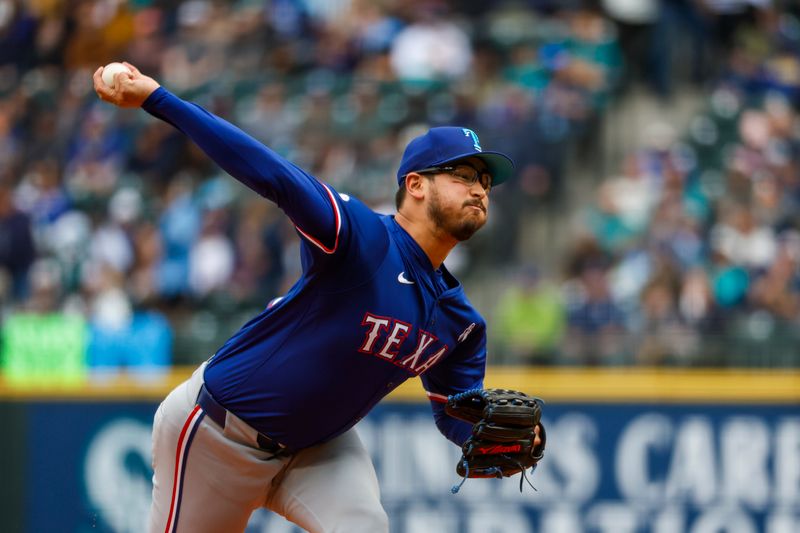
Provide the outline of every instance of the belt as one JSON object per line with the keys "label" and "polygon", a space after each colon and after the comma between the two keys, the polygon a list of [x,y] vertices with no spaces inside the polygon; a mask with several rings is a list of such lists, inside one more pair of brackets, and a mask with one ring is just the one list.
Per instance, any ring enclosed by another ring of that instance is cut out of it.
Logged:
{"label": "belt", "polygon": [[[218,403],[203,384],[198,395],[197,404],[201,407],[208,417],[224,429],[226,424],[226,416],[228,412],[222,405]],[[292,454],[291,450],[277,441],[253,429],[256,434],[256,440],[259,448],[277,456],[287,456]]]}

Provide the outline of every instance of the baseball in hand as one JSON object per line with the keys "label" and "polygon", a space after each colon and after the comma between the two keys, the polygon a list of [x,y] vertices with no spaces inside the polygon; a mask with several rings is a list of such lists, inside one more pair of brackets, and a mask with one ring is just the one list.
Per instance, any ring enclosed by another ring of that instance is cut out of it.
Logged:
{"label": "baseball in hand", "polygon": [[106,86],[111,87],[114,85],[114,79],[117,73],[123,72],[130,73],[130,69],[123,64],[118,62],[112,62],[104,67],[102,75],[102,79]]}

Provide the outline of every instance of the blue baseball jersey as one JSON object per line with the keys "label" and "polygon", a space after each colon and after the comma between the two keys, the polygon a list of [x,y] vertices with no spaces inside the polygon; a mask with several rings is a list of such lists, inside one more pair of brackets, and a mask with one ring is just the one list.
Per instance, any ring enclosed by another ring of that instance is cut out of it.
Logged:
{"label": "blue baseball jersey", "polygon": [[210,359],[203,375],[208,389],[220,403],[259,431],[295,450],[328,440],[350,429],[393,389],[408,379],[419,375],[432,403],[436,423],[444,435],[459,444],[468,437],[470,425],[444,415],[443,403],[448,395],[483,385],[486,356],[486,323],[466,298],[462,286],[444,267],[434,268],[424,251],[392,216],[378,214],[357,199],[334,190],[224,120],[159,88],[144,102],[143,109],[182,130],[223,169],[262,196],[275,202],[291,219],[302,238],[302,275],[286,295],[272,302],[229,339]]}

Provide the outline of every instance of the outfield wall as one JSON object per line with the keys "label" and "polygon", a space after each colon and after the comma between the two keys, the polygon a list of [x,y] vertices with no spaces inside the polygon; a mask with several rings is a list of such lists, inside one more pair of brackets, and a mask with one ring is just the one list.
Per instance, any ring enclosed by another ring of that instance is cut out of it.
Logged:
{"label": "outfield wall", "polygon": [[[486,386],[514,388],[542,396],[547,401],[545,416],[549,439],[546,457],[532,479],[539,492],[526,487],[520,495],[518,478],[499,480],[469,480],[455,496],[448,490],[458,479],[453,470],[459,451],[437,433],[417,379],[398,389],[358,425],[363,439],[372,453],[393,533],[570,533],[574,532],[721,533],[795,533],[800,531],[800,373],[759,371],[596,370],[508,368],[490,369]],[[0,532],[141,532],[149,503],[151,418],[161,398],[192,369],[180,369],[147,383],[121,378],[83,386],[23,386],[0,382],[0,418],[4,432],[0,461],[5,481],[0,490]],[[248,532],[293,533],[297,530],[269,513],[256,513],[251,521]]]}

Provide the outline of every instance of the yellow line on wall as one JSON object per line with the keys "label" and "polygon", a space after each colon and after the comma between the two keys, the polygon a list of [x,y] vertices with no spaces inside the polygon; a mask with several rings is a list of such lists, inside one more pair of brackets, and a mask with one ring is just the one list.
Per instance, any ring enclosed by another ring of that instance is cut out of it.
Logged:
{"label": "yellow line on wall", "polygon": [[[800,406],[800,372],[792,371],[737,369],[723,370],[645,369],[636,368],[624,369],[578,369],[514,367],[498,367],[488,370],[485,382],[487,388],[493,387],[519,390],[552,402],[627,402],[650,403],[796,403]],[[421,386],[416,381],[407,383],[392,394],[397,401],[413,401],[421,392]]]}
{"label": "yellow line on wall", "polygon": [[[767,370],[745,369],[715,370],[708,369],[598,368],[572,368],[494,367],[487,371],[486,386],[519,390],[541,397],[550,402],[577,402],[712,403],[800,403],[800,370]],[[176,385],[188,377],[194,368],[179,366],[164,376],[139,379],[127,375],[107,376],[101,379],[90,378],[80,382],[67,383],[48,381],[19,383],[11,382],[0,374],[0,400],[110,400],[114,401],[137,400],[160,400]],[[400,402],[425,402],[425,394],[418,379],[411,379],[391,393],[388,400]]]}

